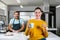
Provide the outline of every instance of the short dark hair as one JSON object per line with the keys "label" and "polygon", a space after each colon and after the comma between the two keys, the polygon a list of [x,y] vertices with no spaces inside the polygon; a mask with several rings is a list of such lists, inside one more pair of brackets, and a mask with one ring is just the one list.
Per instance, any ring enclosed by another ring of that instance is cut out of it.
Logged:
{"label": "short dark hair", "polygon": [[41,8],[40,7],[36,7],[34,11],[38,9],[42,12],[43,12]]}
{"label": "short dark hair", "polygon": [[20,12],[19,11],[15,11],[14,14],[17,13],[18,13],[19,16],[20,14]]}

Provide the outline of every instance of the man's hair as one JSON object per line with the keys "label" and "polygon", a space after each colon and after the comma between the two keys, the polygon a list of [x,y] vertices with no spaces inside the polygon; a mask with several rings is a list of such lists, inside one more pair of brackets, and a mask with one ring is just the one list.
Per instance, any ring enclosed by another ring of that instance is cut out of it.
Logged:
{"label": "man's hair", "polygon": [[15,11],[14,14],[17,13],[18,13],[19,16],[20,14],[20,12],[19,11]]}
{"label": "man's hair", "polygon": [[38,9],[42,12],[43,12],[41,8],[40,7],[36,7],[34,11]]}

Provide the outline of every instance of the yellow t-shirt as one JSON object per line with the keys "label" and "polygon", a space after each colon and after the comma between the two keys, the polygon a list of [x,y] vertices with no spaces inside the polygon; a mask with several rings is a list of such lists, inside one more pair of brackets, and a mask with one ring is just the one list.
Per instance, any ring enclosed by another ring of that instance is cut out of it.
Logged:
{"label": "yellow t-shirt", "polygon": [[[47,23],[45,21],[41,20],[32,19],[28,21],[25,33],[26,35],[30,35],[30,40],[38,40],[38,39],[41,39],[44,38],[48,36],[48,31],[46,33],[44,33],[44,27],[43,26],[44,23],[47,26]],[[28,29],[28,27],[30,24],[33,24],[31,25],[32,27],[30,28],[30,30]],[[45,34],[45,36],[43,34]],[[29,31],[28,30],[29,30]]]}

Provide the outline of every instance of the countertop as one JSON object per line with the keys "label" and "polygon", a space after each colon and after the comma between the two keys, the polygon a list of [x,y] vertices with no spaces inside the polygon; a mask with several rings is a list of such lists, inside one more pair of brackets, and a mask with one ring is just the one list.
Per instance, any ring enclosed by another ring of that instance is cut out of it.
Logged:
{"label": "countertop", "polygon": [[[24,33],[25,32],[22,32],[18,33],[14,33],[14,35],[12,36],[6,36],[6,34],[0,34],[0,40],[26,40],[30,37],[29,36],[25,36]],[[51,32],[49,32],[49,34],[48,38],[45,39],[49,40],[60,40],[60,37],[59,37]]]}

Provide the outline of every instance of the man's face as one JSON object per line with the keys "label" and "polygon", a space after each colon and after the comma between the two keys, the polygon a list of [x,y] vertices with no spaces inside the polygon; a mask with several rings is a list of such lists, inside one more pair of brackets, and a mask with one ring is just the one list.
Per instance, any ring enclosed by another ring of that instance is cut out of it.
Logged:
{"label": "man's face", "polygon": [[36,11],[35,9],[35,15],[37,18],[41,17],[42,13],[38,8]]}
{"label": "man's face", "polygon": [[18,12],[17,14],[16,12],[14,15],[15,18],[18,18],[19,16]]}

